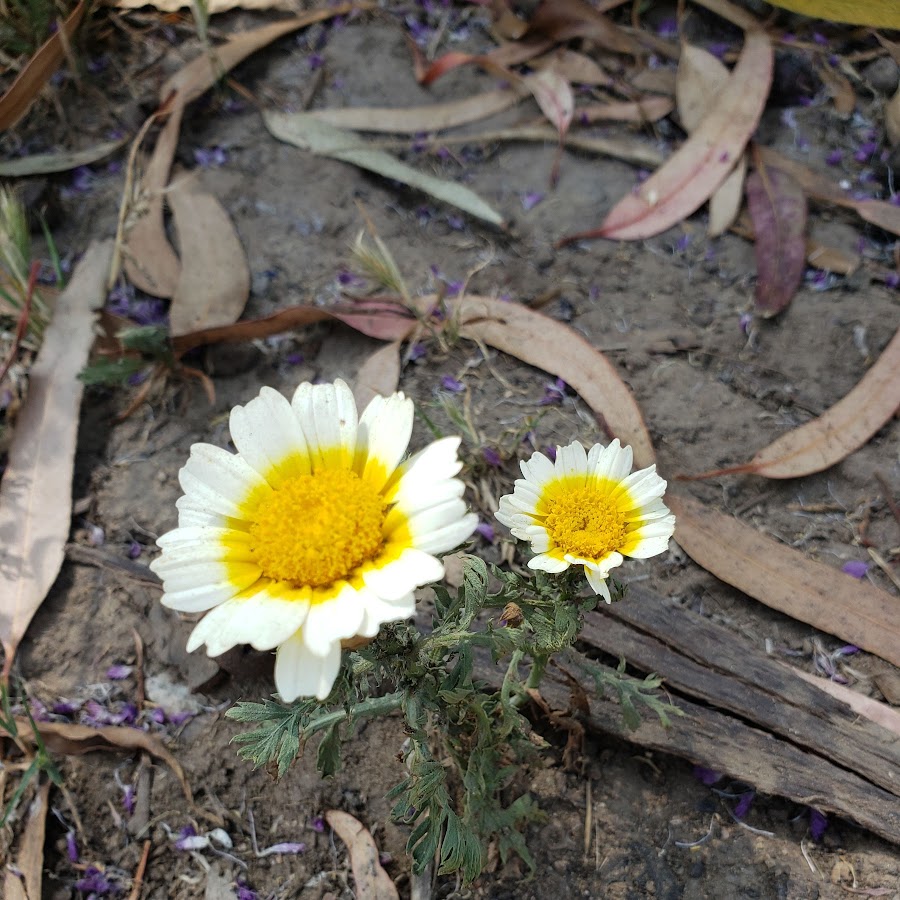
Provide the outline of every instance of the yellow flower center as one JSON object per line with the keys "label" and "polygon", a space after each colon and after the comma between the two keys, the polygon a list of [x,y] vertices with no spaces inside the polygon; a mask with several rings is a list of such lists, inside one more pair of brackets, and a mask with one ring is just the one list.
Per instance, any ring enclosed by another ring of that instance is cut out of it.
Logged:
{"label": "yellow flower center", "polygon": [[614,551],[621,550],[625,544],[627,535],[627,526],[624,506],[601,485],[590,484],[577,486],[560,486],[548,500],[545,526],[554,543],[566,553],[587,560],[600,561]]}
{"label": "yellow flower center", "polygon": [[385,504],[381,494],[350,470],[325,470],[312,474],[297,475],[284,481],[256,509],[250,525],[251,547],[255,560],[266,577],[300,586],[322,587],[346,577],[359,565],[376,557],[383,544],[382,527],[385,516]]}

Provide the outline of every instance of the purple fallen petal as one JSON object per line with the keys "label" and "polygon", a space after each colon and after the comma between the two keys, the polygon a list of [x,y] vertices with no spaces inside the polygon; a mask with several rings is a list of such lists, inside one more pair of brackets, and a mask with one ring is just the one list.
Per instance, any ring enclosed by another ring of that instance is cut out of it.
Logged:
{"label": "purple fallen petal", "polygon": [[693,775],[705,785],[710,786],[718,782],[723,777],[722,774],[706,767],[695,765],[693,768]]}
{"label": "purple fallen petal", "polygon": [[464,391],[464,386],[462,383],[451,376],[446,375],[442,377],[441,382],[443,388],[454,393],[458,393]]}
{"label": "purple fallen petal", "polygon": [[814,841],[820,842],[828,826],[827,815],[814,808],[810,807],[810,833]]}
{"label": "purple fallen petal", "polygon": [[495,530],[488,522],[481,522],[475,529],[477,533],[489,543],[493,543],[495,539]]}
{"label": "purple fallen petal", "polygon": [[67,857],[71,863],[77,863],[79,860],[79,854],[78,847],[74,830],[71,829],[67,831],[66,838]]}
{"label": "purple fallen petal", "polygon": [[733,811],[735,816],[738,820],[743,820],[749,812],[755,797],[755,791],[748,791],[742,795],[735,806]]}
{"label": "purple fallen petal", "polygon": [[527,192],[522,195],[521,200],[524,211],[529,211],[543,201],[545,194],[540,192]]}
{"label": "purple fallen petal", "polygon": [[132,671],[132,667],[124,664],[116,664],[109,667],[106,672],[106,677],[111,680],[122,680],[128,677]]}
{"label": "purple fallen petal", "polygon": [[841,566],[841,571],[855,578],[860,579],[865,577],[870,567],[869,563],[858,560],[849,560]]}
{"label": "purple fallen petal", "polygon": [[495,468],[500,468],[502,465],[502,460],[498,452],[493,447],[485,447],[482,451],[483,458],[489,465]]}

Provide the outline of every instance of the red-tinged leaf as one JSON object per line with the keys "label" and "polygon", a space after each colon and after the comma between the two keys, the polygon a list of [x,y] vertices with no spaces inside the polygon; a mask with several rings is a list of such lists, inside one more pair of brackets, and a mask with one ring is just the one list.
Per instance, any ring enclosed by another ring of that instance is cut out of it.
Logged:
{"label": "red-tinged leaf", "polygon": [[756,236],[754,247],[757,267],[757,280],[755,294],[755,311],[765,317],[772,317],[786,308],[801,283],[806,262],[806,243],[805,236],[807,216],[806,198],[801,187],[786,173],[763,165],[750,175],[746,184],[748,208]]}
{"label": "red-tinged leaf", "polygon": [[779,479],[800,477],[822,471],[837,463],[865,444],[896,414],[900,404],[900,331],[899,329],[877,361],[849,393],[819,417],[785,434],[758,452],[748,464],[704,474],[694,478],[748,473]]}
{"label": "red-tinged leaf", "polygon": [[725,180],[756,128],[767,98],[772,76],[773,52],[770,39],[762,32],[749,32],[739,62],[709,113],[680,149],[636,192],[625,196],[612,210],[598,229],[566,237],[560,243],[600,237],[623,240],[632,240],[651,237],[674,225],[698,209]]}
{"label": "red-tinged leaf", "polygon": [[9,674],[19,642],[59,572],[70,527],[73,465],[83,384],[77,377],[87,362],[94,331],[94,311],[104,304],[106,278],[112,253],[112,241],[92,244],[76,269],[72,279],[59,298],[39,352],[29,374],[30,385],[27,399],[17,420],[6,469],[0,489],[0,640],[4,653],[3,678]]}
{"label": "red-tinged leaf", "polygon": [[897,599],[886,592],[842,573],[833,566],[812,561],[801,553],[730,516],[707,507],[695,499],[669,492],[665,500],[676,517],[675,540],[693,560],[723,581],[776,610],[873,653],[895,665],[900,665],[900,619],[897,615]]}
{"label": "red-tinged leaf", "polygon": [[64,59],[66,42],[71,38],[82,19],[85,11],[85,1],[81,0],[58,30],[40,47],[26,64],[7,90],[0,98],[0,133],[12,127],[22,119],[56,70]]}
{"label": "red-tinged leaf", "polygon": [[423,85],[428,86],[448,72],[463,65],[477,65],[492,73],[505,77],[504,70],[511,66],[520,64],[541,55],[554,46],[554,40],[537,38],[530,40],[505,44],[486,54],[469,54],[453,50],[426,66],[420,55],[414,55],[414,68],[416,80]]}
{"label": "red-tinged leaf", "polygon": [[231,343],[259,339],[321,321],[337,320],[368,336],[390,341],[405,338],[415,326],[415,320],[408,309],[398,302],[365,301],[355,304],[327,309],[311,305],[299,305],[285,309],[264,318],[240,321],[231,325],[206,329],[182,335],[173,339],[174,351],[180,356],[197,347],[218,343]]}
{"label": "red-tinged leaf", "polygon": [[613,52],[636,56],[642,53],[641,45],[617,26],[608,18],[597,11],[584,0],[541,0],[530,19],[526,37],[537,36],[549,37],[558,44],[576,38],[586,38]]}

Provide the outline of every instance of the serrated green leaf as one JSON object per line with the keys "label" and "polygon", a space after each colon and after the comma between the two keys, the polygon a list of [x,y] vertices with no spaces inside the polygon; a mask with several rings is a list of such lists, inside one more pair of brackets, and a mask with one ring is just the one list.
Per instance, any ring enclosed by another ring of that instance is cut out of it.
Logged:
{"label": "serrated green leaf", "polygon": [[87,366],[79,373],[78,378],[87,385],[102,385],[115,386],[124,384],[133,375],[145,368],[147,364],[143,359],[119,358],[117,359],[104,359]]}
{"label": "serrated green leaf", "polygon": [[317,753],[317,768],[323,777],[333,776],[340,768],[341,739],[340,734],[340,723],[336,723],[327,729],[319,745]]}

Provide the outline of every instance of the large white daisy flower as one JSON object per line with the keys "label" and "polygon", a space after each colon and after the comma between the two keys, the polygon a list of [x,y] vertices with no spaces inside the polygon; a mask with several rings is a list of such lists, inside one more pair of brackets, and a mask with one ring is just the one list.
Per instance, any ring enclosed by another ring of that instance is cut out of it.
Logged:
{"label": "large white daisy flower", "polygon": [[609,446],[594,445],[588,453],[578,441],[558,449],[555,463],[539,451],[520,464],[524,478],[515,481],[514,493],[501,497],[496,518],[510,529],[516,537],[529,542],[536,555],[529,560],[528,567],[552,573],[562,572],[572,565],[582,565],[590,586],[608,602],[612,600],[606,581],[609,571],[623,562],[623,557],[646,558],[665,552],[675,527],[675,519],[661,499],[667,482],[658,476],[654,466],[631,473],[633,458],[632,449],[615,439]]}
{"label": "large white daisy flower", "polygon": [[242,643],[262,651],[276,648],[275,687],[287,703],[301,696],[328,697],[339,670],[342,640],[374,637],[382,624],[413,615],[415,588],[441,579],[444,565],[433,555],[453,549],[473,533],[478,517],[465,511],[457,438],[440,439],[403,462],[413,426],[413,403],[401,393],[373,399],[359,419],[351,390],[343,381],[332,384],[301,384],[290,402],[274,389],[263,387],[258,397],[230,412],[230,432],[238,454],[207,444],[195,444],[178,478],[185,494],[178,501],[178,527],[157,540],[163,552],[150,566],[164,581],[163,605],[191,614],[210,610],[193,630],[187,645],[189,652],[205,644],[211,657]]}

